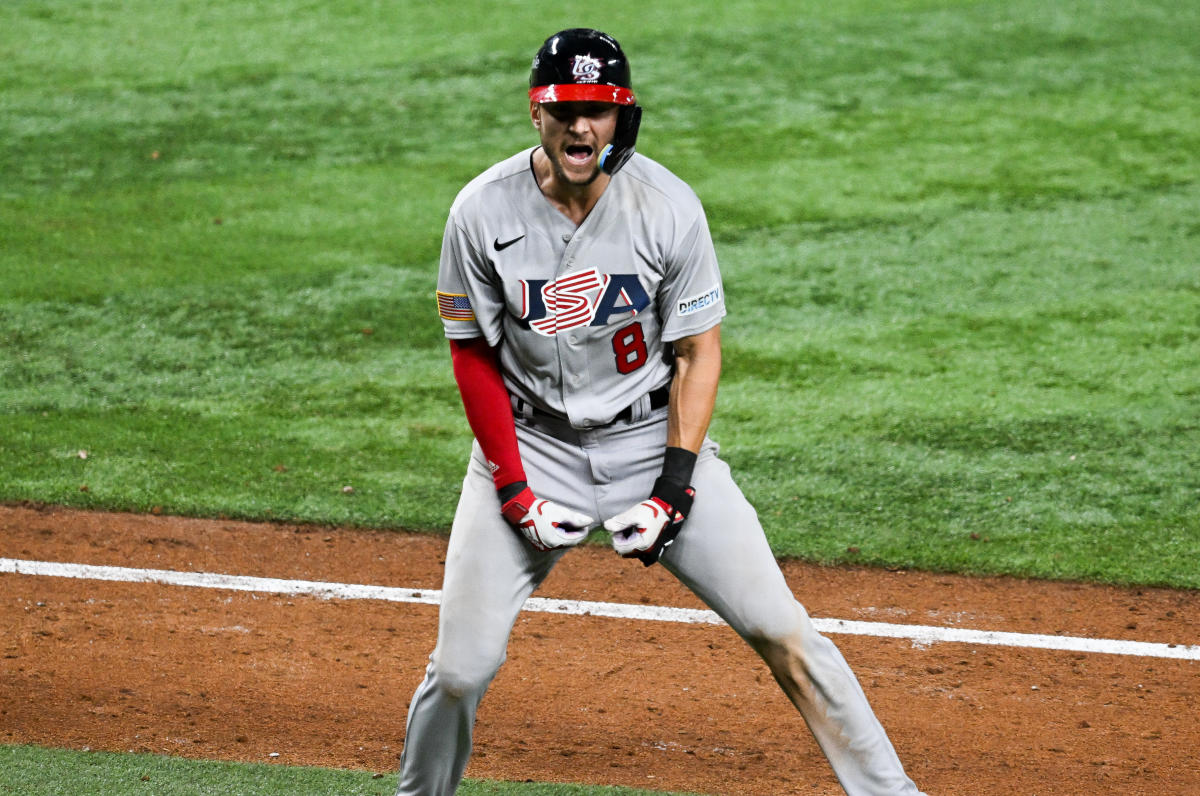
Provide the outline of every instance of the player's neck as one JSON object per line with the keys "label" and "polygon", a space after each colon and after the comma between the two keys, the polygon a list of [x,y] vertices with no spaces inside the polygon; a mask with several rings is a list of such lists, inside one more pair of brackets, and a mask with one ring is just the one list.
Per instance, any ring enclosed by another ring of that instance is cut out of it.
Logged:
{"label": "player's neck", "polygon": [[534,152],[532,160],[534,175],[540,190],[550,203],[577,226],[583,222],[599,200],[611,180],[611,176],[601,171],[594,180],[585,184],[573,183],[558,174],[546,154],[540,148]]}

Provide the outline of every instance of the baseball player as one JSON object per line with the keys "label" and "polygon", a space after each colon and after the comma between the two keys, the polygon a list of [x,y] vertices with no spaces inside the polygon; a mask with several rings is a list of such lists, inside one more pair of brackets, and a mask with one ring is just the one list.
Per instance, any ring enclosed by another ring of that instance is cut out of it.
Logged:
{"label": "baseball player", "polygon": [[475,442],[453,524],[445,566],[437,645],[410,705],[398,794],[453,794],[467,766],[477,705],[501,664],[520,607],[565,552],[601,523],[618,555],[666,567],[734,628],[762,658],[806,721],[848,794],[917,794],[854,676],[834,644],[818,634],[781,574],[756,516],[707,435],[721,366],[720,323],[726,311],[721,277],[702,205],[690,188],[658,163],[633,151],[641,118],[625,56],[615,39],[592,29],[571,29],[546,39],[531,69],[530,116],[541,143],[493,166],[468,184],[453,202],[445,229],[437,289],[439,312],[450,344],[453,369]]}

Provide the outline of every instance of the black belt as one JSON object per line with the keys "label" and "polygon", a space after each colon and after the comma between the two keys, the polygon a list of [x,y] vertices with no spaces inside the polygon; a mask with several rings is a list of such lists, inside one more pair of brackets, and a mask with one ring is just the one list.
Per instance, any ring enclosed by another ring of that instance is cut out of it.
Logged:
{"label": "black belt", "polygon": [[[651,411],[663,408],[669,405],[670,387],[669,383],[647,393]],[[566,417],[554,412],[550,412],[531,405],[519,398],[515,398],[518,410],[527,408],[534,418],[547,418],[566,422]],[[634,404],[630,404],[616,414],[611,422],[633,420]]]}
{"label": "black belt", "polygon": [[[669,403],[670,389],[670,383],[648,393],[650,405],[650,411],[652,411],[666,407]],[[620,411],[614,418],[613,422],[620,421],[628,421],[633,419],[633,403]]]}

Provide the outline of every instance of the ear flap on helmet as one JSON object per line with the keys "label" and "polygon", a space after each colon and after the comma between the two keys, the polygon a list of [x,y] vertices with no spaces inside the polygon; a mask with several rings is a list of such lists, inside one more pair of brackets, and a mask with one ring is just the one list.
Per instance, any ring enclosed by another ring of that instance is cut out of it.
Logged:
{"label": "ear flap on helmet", "polygon": [[619,107],[616,130],[613,141],[602,152],[599,159],[600,168],[610,175],[614,174],[625,164],[635,151],[635,145],[640,125],[642,110],[641,105],[634,104]]}

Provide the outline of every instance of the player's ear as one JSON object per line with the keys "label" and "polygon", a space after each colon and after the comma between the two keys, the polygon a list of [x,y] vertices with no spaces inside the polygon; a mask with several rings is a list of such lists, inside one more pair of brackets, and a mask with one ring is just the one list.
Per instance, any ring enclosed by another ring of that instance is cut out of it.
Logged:
{"label": "player's ear", "polygon": [[540,131],[541,127],[540,104],[532,100],[530,102],[530,108],[531,120],[534,127]]}

